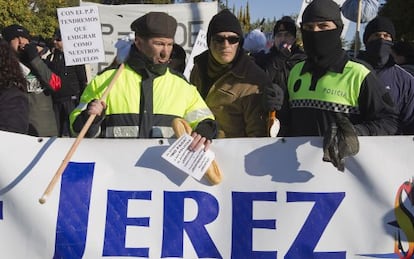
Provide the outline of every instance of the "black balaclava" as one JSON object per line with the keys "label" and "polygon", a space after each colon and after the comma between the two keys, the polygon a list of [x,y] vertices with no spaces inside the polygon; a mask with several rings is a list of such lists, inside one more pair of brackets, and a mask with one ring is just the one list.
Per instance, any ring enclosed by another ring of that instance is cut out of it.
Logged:
{"label": "black balaclava", "polygon": [[340,36],[342,32],[343,28],[339,6],[333,0],[314,0],[305,9],[302,16],[302,24],[309,22],[332,21],[338,26],[335,30],[321,31],[317,32],[304,30],[301,25],[301,30],[305,53],[308,55],[308,62],[310,62],[316,70],[326,70],[331,65],[336,62],[343,51],[342,48],[342,44]]}
{"label": "black balaclava", "polygon": [[395,28],[392,22],[388,18],[379,16],[369,22],[366,27],[363,35],[363,39],[366,49],[366,58],[369,63],[375,68],[381,68],[386,65],[390,57],[393,43],[394,42],[382,39],[379,39],[368,41],[368,39],[373,33],[380,32],[386,32],[390,34],[393,40],[395,37]]}
{"label": "black balaclava", "polygon": [[387,63],[389,61],[393,44],[392,42],[387,40],[381,39],[375,39],[377,40],[372,40],[366,43],[366,58],[368,62],[369,63],[375,68],[380,68],[384,67]]}

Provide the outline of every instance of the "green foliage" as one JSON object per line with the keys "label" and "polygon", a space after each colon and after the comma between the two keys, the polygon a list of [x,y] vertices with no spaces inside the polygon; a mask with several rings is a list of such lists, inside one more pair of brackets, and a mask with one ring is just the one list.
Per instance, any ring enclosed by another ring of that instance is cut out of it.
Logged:
{"label": "green foliage", "polygon": [[0,0],[0,29],[12,24],[20,24],[29,30],[32,35],[39,35],[45,38],[50,38],[53,34],[54,30],[58,25],[56,10],[57,7],[65,7],[69,6],[66,0],[22,0],[16,1]]}
{"label": "green foliage", "polygon": [[404,39],[406,41],[414,41],[414,29],[413,31],[414,17],[413,15],[414,11],[414,1],[410,0],[409,1],[405,0],[387,0],[385,4],[382,7],[379,13],[380,15],[388,17],[392,20],[396,29],[396,40]]}
{"label": "green foliage", "polygon": [[31,19],[33,18],[33,14],[29,7],[29,1],[26,0],[16,1],[0,0],[0,22],[1,28],[16,23],[20,24],[26,27],[26,26],[32,28],[31,23]]}

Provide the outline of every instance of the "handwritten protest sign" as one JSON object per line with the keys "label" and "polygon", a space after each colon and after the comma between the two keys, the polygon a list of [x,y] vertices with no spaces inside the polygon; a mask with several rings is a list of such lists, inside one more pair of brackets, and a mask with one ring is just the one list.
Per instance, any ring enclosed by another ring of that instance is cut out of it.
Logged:
{"label": "handwritten protest sign", "polygon": [[65,62],[67,66],[103,62],[105,61],[105,53],[103,43],[101,27],[98,8],[97,6],[79,6],[81,7],[58,8],[57,12],[62,38],[64,49]]}

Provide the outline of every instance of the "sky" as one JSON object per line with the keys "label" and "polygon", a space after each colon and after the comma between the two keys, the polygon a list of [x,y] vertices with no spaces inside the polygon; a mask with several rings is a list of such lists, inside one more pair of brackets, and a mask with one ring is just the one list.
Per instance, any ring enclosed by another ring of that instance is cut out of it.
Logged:
{"label": "sky", "polygon": [[[267,19],[273,20],[274,16],[278,21],[282,16],[286,15],[290,16],[294,15],[298,15],[301,9],[303,0],[228,0],[228,5],[229,9],[235,8],[237,13],[241,8],[245,9],[247,2],[249,3],[250,17],[250,22],[255,22],[264,18]],[[354,39],[356,31],[356,27],[352,22],[349,27],[348,32],[345,37],[346,40],[350,42]],[[223,1],[225,4],[225,0]]]}
{"label": "sky", "polygon": [[[240,8],[245,8],[249,1],[250,21],[255,22],[264,18],[267,19],[273,20],[274,16],[277,20],[286,15],[296,15],[300,12],[302,5],[303,0],[228,0],[228,6],[231,10],[235,6],[236,12],[240,10]],[[347,34],[346,33],[345,40],[350,42],[354,39],[356,32],[356,23],[350,22]],[[362,39],[362,33],[364,29],[365,24],[362,24],[360,30],[360,39]],[[383,0],[379,0],[380,3],[384,2]],[[225,3],[226,0],[221,1]]]}
{"label": "sky", "polygon": [[299,13],[302,5],[302,0],[228,0],[228,6],[231,10],[235,6],[236,11],[240,10],[240,8],[245,8],[249,1],[249,8],[250,12],[251,22],[254,22],[263,18],[268,18],[272,20],[274,16],[277,20],[278,19],[285,15],[293,15]]}

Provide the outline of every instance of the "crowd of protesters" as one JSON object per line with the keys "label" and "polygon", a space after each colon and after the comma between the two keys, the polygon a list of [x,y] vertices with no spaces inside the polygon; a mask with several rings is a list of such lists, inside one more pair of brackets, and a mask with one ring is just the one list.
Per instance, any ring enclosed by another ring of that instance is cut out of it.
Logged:
{"label": "crowd of protesters", "polygon": [[[277,111],[281,127],[278,136],[322,136],[328,139],[336,127],[347,129],[340,133],[352,140],[354,135],[379,135],[414,134],[414,88],[413,66],[414,49],[410,43],[397,39],[394,26],[390,20],[384,17],[376,17],[366,27],[363,38],[365,49],[356,57],[350,57],[342,47],[341,35],[343,27],[339,6],[333,0],[314,0],[303,12],[301,25],[298,29],[292,17],[285,16],[276,22],[273,32],[273,41],[270,48],[266,48],[260,28],[244,35],[237,18],[227,9],[220,11],[209,22],[207,34],[207,50],[196,57],[189,81],[183,75],[187,53],[174,42],[176,19],[161,12],[151,12],[135,20],[130,26],[135,35],[129,41],[125,59],[112,65],[100,73],[88,83],[84,66],[65,66],[62,39],[58,28],[53,37],[53,46],[42,45],[40,40],[33,37],[27,29],[17,24],[4,27],[1,32],[0,53],[1,68],[0,97],[0,129],[40,137],[75,137],[91,115],[96,116],[87,136],[92,137],[172,137],[171,122],[173,118],[181,117],[188,121],[198,139],[207,143],[213,138],[250,137],[269,137],[268,112]],[[105,101],[99,100],[103,86],[121,68],[119,83]],[[300,46],[297,41],[299,32],[304,44]]]}

